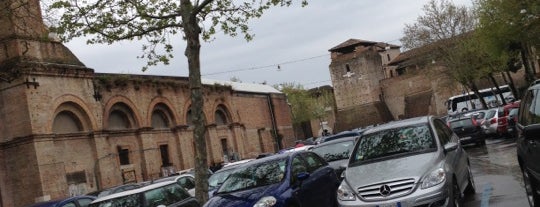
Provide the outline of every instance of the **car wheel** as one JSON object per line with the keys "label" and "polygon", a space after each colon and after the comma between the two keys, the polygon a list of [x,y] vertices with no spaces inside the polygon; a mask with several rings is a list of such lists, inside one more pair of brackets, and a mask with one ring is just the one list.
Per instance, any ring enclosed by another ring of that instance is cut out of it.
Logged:
{"label": "car wheel", "polygon": [[486,144],[486,143],[485,139],[481,139],[483,140],[477,142],[477,144],[476,142],[477,146],[485,146]]}
{"label": "car wheel", "polygon": [[457,182],[454,178],[452,186],[452,192],[449,199],[449,206],[452,207],[461,207],[462,205],[462,201],[461,194],[458,184],[457,186]]}
{"label": "car wheel", "polygon": [[473,175],[469,164],[468,169],[468,184],[465,192],[469,195],[474,195],[476,192],[476,190]]}
{"label": "car wheel", "polygon": [[523,178],[526,192],[529,203],[531,207],[533,207],[536,205],[534,204],[540,203],[540,196],[536,193],[537,191],[537,185],[534,179],[534,178],[531,177],[530,174],[526,168],[522,168]]}

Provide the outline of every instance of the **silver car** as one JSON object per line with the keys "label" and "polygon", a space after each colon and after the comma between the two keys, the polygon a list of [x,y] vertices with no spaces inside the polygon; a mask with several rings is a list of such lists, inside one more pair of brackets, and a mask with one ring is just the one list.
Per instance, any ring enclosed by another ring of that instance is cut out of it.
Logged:
{"label": "silver car", "polygon": [[429,116],[388,123],[366,131],[356,144],[344,174],[345,178],[337,190],[339,206],[379,206],[392,207],[399,206],[403,207],[416,206],[460,206],[463,194],[468,193],[474,194],[475,188],[467,154],[459,142],[459,138],[452,132],[442,120]]}

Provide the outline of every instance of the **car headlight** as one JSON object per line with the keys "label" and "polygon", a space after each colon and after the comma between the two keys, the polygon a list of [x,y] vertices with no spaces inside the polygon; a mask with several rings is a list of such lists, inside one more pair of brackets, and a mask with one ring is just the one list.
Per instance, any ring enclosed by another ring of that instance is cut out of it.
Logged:
{"label": "car headlight", "polygon": [[275,197],[271,196],[267,196],[262,198],[252,207],[271,207],[275,205],[277,201]]}
{"label": "car headlight", "polygon": [[348,185],[344,182],[342,182],[338,188],[337,193],[337,197],[339,200],[346,201],[354,201],[356,198],[353,192]]}
{"label": "car headlight", "polygon": [[445,181],[446,177],[446,173],[443,168],[438,168],[430,173],[423,179],[421,187],[423,189],[429,188],[439,184]]}

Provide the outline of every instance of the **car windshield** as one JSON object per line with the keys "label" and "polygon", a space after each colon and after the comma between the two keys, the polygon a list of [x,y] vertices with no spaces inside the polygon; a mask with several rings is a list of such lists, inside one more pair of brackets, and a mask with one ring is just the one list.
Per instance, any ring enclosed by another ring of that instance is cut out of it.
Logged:
{"label": "car windshield", "polygon": [[349,159],[349,155],[352,150],[354,146],[354,142],[355,141],[351,140],[350,141],[346,141],[334,143],[318,147],[312,149],[312,151],[316,153],[326,160],[328,162],[345,159]]}
{"label": "car windshield", "polygon": [[243,166],[239,168],[232,173],[228,177],[218,190],[217,194],[221,193],[225,193],[243,190],[247,189],[279,183],[283,180],[285,173],[286,159],[280,159],[276,160],[269,160],[269,161],[253,165]]}
{"label": "car windshield", "polygon": [[232,168],[224,169],[218,171],[209,177],[209,189],[211,190],[217,187],[227,179],[227,177],[238,167],[230,167]]}
{"label": "car windshield", "polygon": [[432,136],[429,127],[425,124],[420,125],[415,125],[398,128],[394,128],[363,135],[361,139],[357,142],[357,147],[351,159],[351,164],[354,163],[368,161],[396,155],[404,155],[412,153],[419,153],[428,151],[436,148],[436,144]]}

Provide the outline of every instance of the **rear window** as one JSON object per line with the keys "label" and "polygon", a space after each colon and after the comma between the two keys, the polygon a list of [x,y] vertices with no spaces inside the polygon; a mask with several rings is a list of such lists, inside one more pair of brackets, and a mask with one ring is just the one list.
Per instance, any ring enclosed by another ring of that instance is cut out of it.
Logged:
{"label": "rear window", "polygon": [[450,122],[450,127],[453,128],[464,127],[468,126],[472,126],[473,124],[471,119],[461,119],[459,120],[455,120]]}

